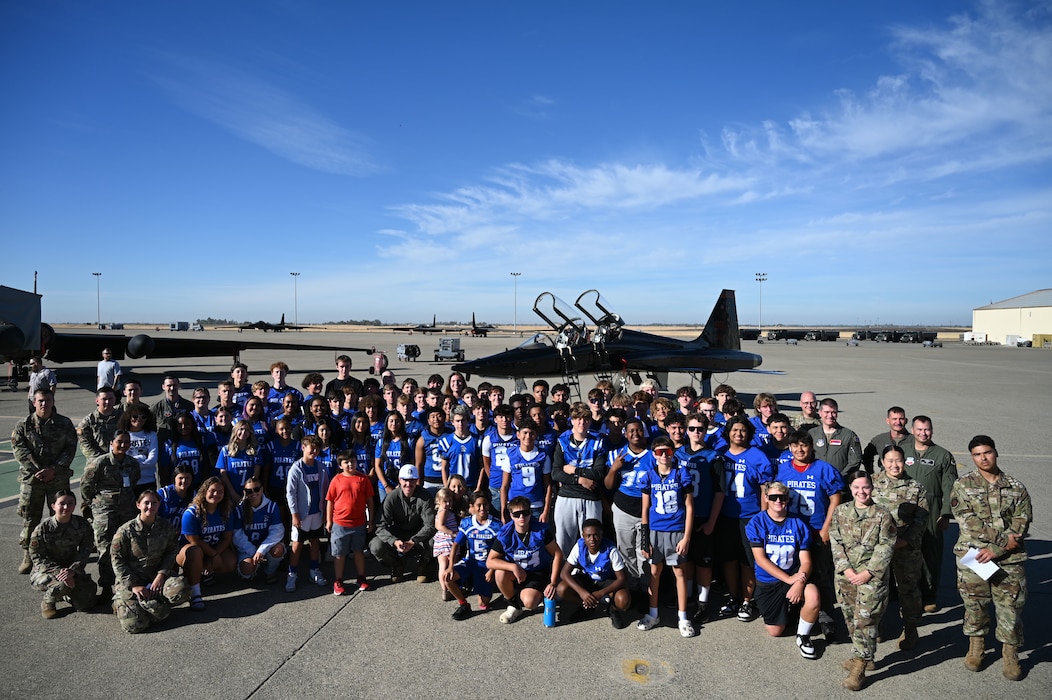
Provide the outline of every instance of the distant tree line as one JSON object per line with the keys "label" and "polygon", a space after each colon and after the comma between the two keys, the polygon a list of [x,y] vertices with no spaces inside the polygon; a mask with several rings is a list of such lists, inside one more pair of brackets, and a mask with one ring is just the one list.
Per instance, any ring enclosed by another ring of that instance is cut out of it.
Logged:
{"label": "distant tree line", "polygon": [[203,326],[208,325],[227,325],[240,323],[239,321],[224,319],[218,319],[210,317],[204,319],[199,319],[195,322]]}
{"label": "distant tree line", "polygon": [[362,320],[352,320],[330,321],[325,322],[323,325],[344,325],[367,326],[378,326],[383,325],[382,321],[378,319],[364,319]]}

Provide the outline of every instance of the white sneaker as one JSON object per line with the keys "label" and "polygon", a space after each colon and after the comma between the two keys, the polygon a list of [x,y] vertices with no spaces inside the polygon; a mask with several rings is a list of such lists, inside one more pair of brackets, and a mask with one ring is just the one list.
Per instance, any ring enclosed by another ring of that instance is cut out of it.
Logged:
{"label": "white sneaker", "polygon": [[297,580],[297,574],[290,572],[287,577],[285,588],[286,592],[293,592],[296,590]]}
{"label": "white sneaker", "polygon": [[505,612],[500,615],[499,620],[501,624],[511,624],[521,617],[523,613],[521,609],[516,608],[513,606],[508,606]]}
{"label": "white sneaker", "polygon": [[682,637],[687,638],[695,636],[695,630],[690,620],[680,620],[678,624],[679,631]]}
{"label": "white sneaker", "polygon": [[310,576],[311,580],[319,586],[327,586],[328,582],[327,581],[319,569],[316,569],[310,572]]}
{"label": "white sneaker", "polygon": [[659,619],[647,613],[636,624],[637,630],[644,631],[650,630],[658,624]]}

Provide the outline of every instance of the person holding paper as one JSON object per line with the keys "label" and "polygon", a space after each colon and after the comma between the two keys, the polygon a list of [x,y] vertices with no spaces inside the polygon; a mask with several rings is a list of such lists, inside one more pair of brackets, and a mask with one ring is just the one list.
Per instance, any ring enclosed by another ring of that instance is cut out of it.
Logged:
{"label": "person holding paper", "polygon": [[[996,613],[995,638],[1002,642],[1003,676],[1010,680],[1020,680],[1022,676],[1016,651],[1023,641],[1022,611],[1028,595],[1024,569],[1026,554],[1024,540],[1032,520],[1032,502],[1023,483],[999,470],[995,442],[987,435],[976,435],[967,446],[978,470],[956,480],[951,493],[950,506],[961,531],[953,551],[957,558],[958,590],[964,604],[963,632],[969,640],[969,649],[964,660],[965,667],[973,672],[981,670],[989,621],[988,607],[992,600]],[[974,560],[981,564],[993,562],[1002,570],[986,579],[961,560],[971,550],[976,550]]]}

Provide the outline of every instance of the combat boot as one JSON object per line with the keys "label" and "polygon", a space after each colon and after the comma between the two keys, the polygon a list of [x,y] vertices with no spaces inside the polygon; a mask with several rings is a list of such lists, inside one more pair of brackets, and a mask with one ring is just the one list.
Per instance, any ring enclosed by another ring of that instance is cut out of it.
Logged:
{"label": "combat boot", "polygon": [[898,641],[898,647],[902,650],[909,650],[913,649],[917,646],[919,638],[917,628],[916,626],[905,622],[902,634]]}
{"label": "combat boot", "polygon": [[[59,616],[56,605],[53,601],[42,600],[41,605],[41,614],[44,619],[53,619]],[[1018,670],[1018,665],[1015,666]]]}
{"label": "combat boot", "polygon": [[1017,648],[1015,645],[1003,644],[1002,650],[1003,670],[1003,674],[1006,679],[1013,681],[1019,681],[1022,677],[1022,672],[1020,668],[1017,652]]}
{"label": "combat boot", "polygon": [[970,671],[977,672],[981,670],[983,656],[985,649],[985,641],[983,637],[975,636],[969,637],[969,649],[964,660],[965,667]]}
{"label": "combat boot", "polygon": [[32,562],[28,550],[24,550],[24,555],[23,559],[18,568],[18,574],[22,575],[30,573],[32,566]]}
{"label": "combat boot", "polygon": [[848,690],[857,691],[861,690],[865,682],[866,660],[859,657],[854,657],[850,662],[849,676],[842,682],[842,686]]}

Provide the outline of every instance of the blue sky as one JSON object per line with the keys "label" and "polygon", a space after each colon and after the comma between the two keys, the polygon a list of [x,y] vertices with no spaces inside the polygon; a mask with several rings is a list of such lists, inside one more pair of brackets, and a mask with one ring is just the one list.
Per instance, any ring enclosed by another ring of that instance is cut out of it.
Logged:
{"label": "blue sky", "polygon": [[0,237],[4,242],[3,284],[28,290],[38,269],[45,321],[92,321],[96,316],[95,271],[101,271],[103,321],[294,317],[304,322],[366,317],[398,322],[470,318],[511,323],[514,271],[518,273],[518,321],[532,320],[531,300],[546,289],[570,301],[596,286],[628,322],[703,322],[721,288],[737,289],[740,322],[757,323],[759,287],[754,273],[765,272],[762,320],[766,323],[970,323],[971,308],[1052,285],[1052,6],[1047,2],[716,3],[552,2],[264,2],[41,2],[0,4],[0,79],[6,104],[0,116]]}

